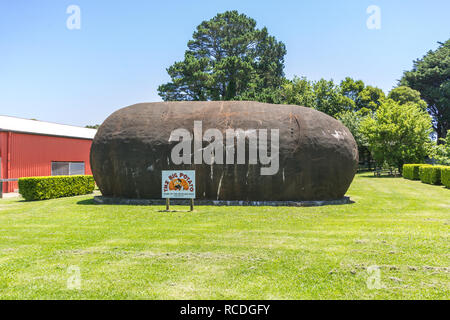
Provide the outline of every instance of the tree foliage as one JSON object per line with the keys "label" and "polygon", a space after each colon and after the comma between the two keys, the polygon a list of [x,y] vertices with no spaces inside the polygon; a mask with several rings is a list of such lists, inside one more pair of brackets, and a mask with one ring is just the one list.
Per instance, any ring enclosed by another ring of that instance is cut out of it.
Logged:
{"label": "tree foliage", "polygon": [[427,106],[426,102],[422,99],[421,100],[420,92],[416,90],[410,88],[406,86],[398,86],[390,91],[387,97],[401,104],[412,103],[414,103],[418,105],[421,109],[426,110]]}
{"label": "tree foliage", "polygon": [[265,27],[261,29],[256,29],[256,21],[236,11],[228,11],[201,23],[193,34],[193,39],[188,42],[188,49],[185,53],[183,61],[176,62],[166,70],[171,78],[170,82],[162,85],[158,88],[159,94],[165,101],[174,100],[231,100],[243,94],[260,94],[265,90],[278,88],[283,82],[284,57],[286,53],[285,45],[269,35]]}
{"label": "tree foliage", "polygon": [[364,82],[361,80],[355,80],[347,76],[340,84],[340,89],[343,96],[343,100],[344,110],[356,110],[360,109],[361,104],[359,98],[360,93],[361,93],[365,86]]}
{"label": "tree foliage", "polygon": [[301,78],[296,77],[291,81],[286,81],[283,85],[280,91],[281,91],[280,97],[281,99],[281,103],[299,105],[313,108],[315,105],[315,95],[313,89],[313,83],[304,77]]}
{"label": "tree foliage", "polygon": [[385,97],[381,89],[365,85],[363,81],[353,79],[348,77],[338,85],[331,80],[310,81],[304,77],[295,77],[291,80],[286,79],[283,72],[286,50],[284,44],[269,35],[266,28],[256,29],[256,21],[236,11],[227,11],[201,23],[193,34],[193,39],[188,42],[188,48],[185,52],[183,60],[175,63],[167,69],[171,81],[158,87],[159,94],[165,101],[190,100],[196,101],[219,100],[248,100],[279,104],[293,104],[313,108],[335,117],[342,112],[363,110],[366,114],[375,111]]}
{"label": "tree foliage", "polygon": [[404,72],[403,78],[401,79],[400,83],[420,92],[421,96],[428,104],[428,111],[433,118],[433,127],[437,134],[438,140],[445,137],[447,132],[450,128],[450,39],[441,44],[435,51],[430,51],[421,59],[414,60],[412,70]]}
{"label": "tree foliage", "polygon": [[379,107],[384,100],[385,99],[385,95],[382,89],[368,85],[359,94],[357,99],[356,110],[365,113],[375,112]]}
{"label": "tree foliage", "polygon": [[338,114],[337,117],[350,131],[355,139],[359,149],[366,148],[368,147],[368,142],[367,138],[364,133],[361,129],[362,123],[371,115],[358,111],[345,111]]}
{"label": "tree foliage", "polygon": [[86,125],[85,128],[96,129],[98,129],[100,126],[100,124],[96,124],[94,125]]}
{"label": "tree foliage", "polygon": [[331,80],[321,79],[313,83],[313,88],[315,100],[314,108],[319,111],[323,112],[334,117],[340,112],[342,111],[343,105],[343,98],[340,91],[340,87]]}
{"label": "tree foliage", "polygon": [[431,156],[436,160],[437,164],[446,165],[450,166],[450,129],[447,133],[445,138],[441,138],[441,144],[435,144]]}
{"label": "tree foliage", "polygon": [[361,123],[361,131],[367,139],[372,155],[379,165],[385,163],[391,166],[396,166],[401,172],[403,163],[409,163],[422,162],[429,152],[430,142],[429,135],[431,131],[431,120],[428,114],[416,104],[412,103],[401,104],[391,99],[388,99],[383,102],[375,113],[373,117],[368,117]]}
{"label": "tree foliage", "polygon": [[362,124],[365,120],[367,118],[371,116],[371,114],[363,111],[355,111],[347,110],[342,112],[337,115],[337,119],[341,121],[350,131],[355,139],[358,148],[359,158],[360,162],[363,162],[367,167],[370,171],[371,167],[372,157],[370,152],[367,138],[362,130]]}
{"label": "tree foliage", "polygon": [[384,92],[379,88],[371,86],[370,85],[366,86],[362,80],[355,80],[347,76],[340,84],[341,93],[343,97],[342,102],[343,106],[343,110],[350,110],[357,111],[361,110],[365,113],[373,112],[379,107],[385,98]]}
{"label": "tree foliage", "polygon": [[262,90],[248,90],[234,99],[240,100],[249,100],[270,103],[299,105],[312,108],[325,113],[336,118],[341,113],[347,111],[360,111],[367,114],[376,110],[385,98],[384,92],[380,89],[372,86],[365,86],[361,80],[355,81],[351,78],[347,78],[338,85],[332,80],[321,79],[317,81],[311,81],[304,77],[294,77],[293,81],[285,79],[280,87],[272,88],[266,88]]}

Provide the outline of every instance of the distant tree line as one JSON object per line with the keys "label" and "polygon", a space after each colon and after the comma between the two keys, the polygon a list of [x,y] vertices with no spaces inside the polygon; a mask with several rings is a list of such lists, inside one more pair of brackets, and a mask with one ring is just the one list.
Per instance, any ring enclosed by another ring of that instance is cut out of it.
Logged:
{"label": "distant tree line", "polygon": [[96,129],[97,129],[101,126],[98,124],[94,124],[96,125],[86,125],[85,128]]}

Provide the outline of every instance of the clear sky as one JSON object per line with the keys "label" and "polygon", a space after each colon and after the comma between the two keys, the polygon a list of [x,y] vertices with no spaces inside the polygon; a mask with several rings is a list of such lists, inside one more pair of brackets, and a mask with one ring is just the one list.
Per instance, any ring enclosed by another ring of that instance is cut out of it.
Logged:
{"label": "clear sky", "polygon": [[[182,59],[187,43],[196,27],[201,21],[209,19],[219,12],[235,9],[255,19],[260,27],[266,26],[271,34],[286,44],[285,72],[287,77],[304,76],[310,79],[331,78],[338,82],[347,76],[362,80],[367,84],[377,86],[388,92],[397,82],[404,70],[410,69],[414,60],[450,37],[450,0],[421,1],[413,0],[356,0],[328,1],[320,0],[264,1],[230,0],[224,1],[202,0],[137,1],[63,0],[45,1],[1,0],[0,8],[0,114],[77,125],[101,123],[109,114],[121,107],[140,102],[160,101],[157,91],[157,86],[169,80],[165,69],[174,62]],[[69,30],[65,24],[70,15],[66,11],[69,5],[78,5],[81,11],[80,29]],[[381,29],[368,29],[366,22],[370,15],[365,11],[372,4],[381,9]]]}

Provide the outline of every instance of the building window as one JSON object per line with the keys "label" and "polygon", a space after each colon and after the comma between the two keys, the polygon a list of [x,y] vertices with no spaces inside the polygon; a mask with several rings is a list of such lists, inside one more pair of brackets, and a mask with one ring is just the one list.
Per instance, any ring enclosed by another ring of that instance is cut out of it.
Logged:
{"label": "building window", "polygon": [[85,173],[85,166],[84,162],[52,162],[51,174],[52,176],[59,175],[84,175]]}

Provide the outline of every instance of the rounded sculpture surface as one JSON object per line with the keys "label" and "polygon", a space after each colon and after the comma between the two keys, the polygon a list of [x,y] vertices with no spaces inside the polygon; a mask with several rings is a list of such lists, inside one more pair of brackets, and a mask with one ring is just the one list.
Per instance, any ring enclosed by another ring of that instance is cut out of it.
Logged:
{"label": "rounded sculpture surface", "polygon": [[[110,115],[99,128],[91,147],[91,166],[95,180],[103,195],[122,198],[161,199],[161,170],[196,170],[196,199],[282,201],[333,200],[343,198],[356,172],[358,160],[357,145],[350,131],[337,120],[321,112],[308,108],[291,105],[277,105],[246,101],[216,101],[212,102],[168,102],[142,103],[123,108]],[[174,148],[180,141],[172,139],[175,131],[180,128],[189,132],[193,139],[200,137],[200,148],[195,147],[196,142],[192,141],[192,154],[184,155],[185,162],[174,161]],[[209,144],[219,138],[208,139],[208,129],[216,129],[215,133],[223,135],[223,152],[213,153],[212,163],[204,160]],[[239,134],[244,134],[245,157],[238,158],[241,151],[237,145]],[[258,150],[252,155],[251,143],[256,136]],[[227,140],[227,134],[234,131],[236,135],[234,140]],[[194,152],[204,152],[197,159]],[[257,162],[250,157],[257,155]],[[272,143],[278,139],[278,146]]]}

